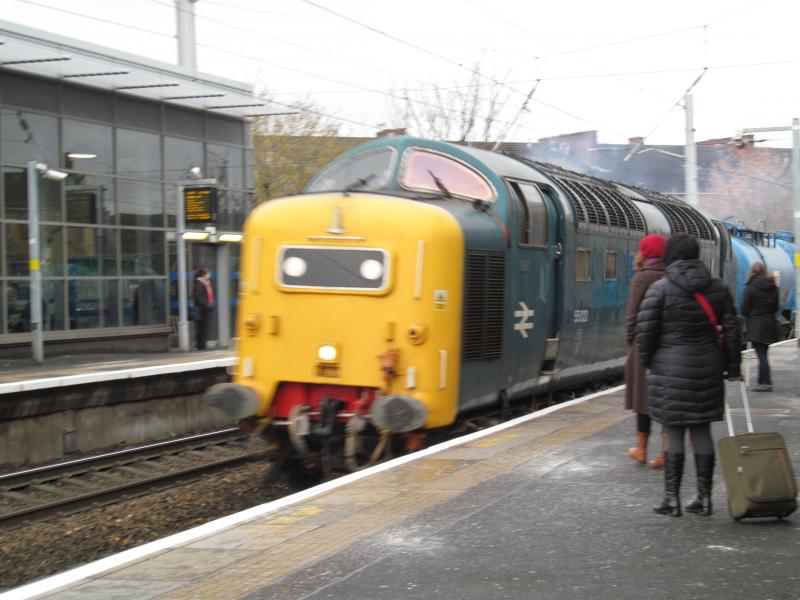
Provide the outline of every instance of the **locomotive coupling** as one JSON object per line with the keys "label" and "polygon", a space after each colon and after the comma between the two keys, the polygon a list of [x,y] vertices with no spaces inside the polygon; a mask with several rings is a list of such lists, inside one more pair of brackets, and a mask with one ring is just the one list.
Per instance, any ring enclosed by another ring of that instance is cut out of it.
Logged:
{"label": "locomotive coupling", "polygon": [[231,418],[239,420],[256,415],[259,407],[260,401],[255,391],[249,387],[233,383],[220,383],[209,388],[204,395],[203,400],[206,405],[215,408]]}
{"label": "locomotive coupling", "polygon": [[425,405],[412,397],[397,395],[380,396],[372,405],[370,409],[371,421],[378,430],[387,430],[393,433],[405,433],[422,427],[426,423],[428,411]]}

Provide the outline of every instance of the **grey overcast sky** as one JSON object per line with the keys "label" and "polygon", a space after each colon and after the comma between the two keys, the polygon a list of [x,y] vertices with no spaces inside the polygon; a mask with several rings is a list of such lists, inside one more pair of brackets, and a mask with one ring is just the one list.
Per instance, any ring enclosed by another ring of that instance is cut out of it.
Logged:
{"label": "grey overcast sky", "polygon": [[[624,143],[632,136],[647,136],[647,143],[682,144],[684,139],[683,110],[675,104],[706,66],[708,70],[694,89],[696,140],[731,136],[739,128],[790,125],[792,117],[800,117],[800,46],[797,42],[800,4],[797,0],[609,0],[602,2],[587,0],[406,0],[398,3],[375,0],[200,0],[195,4],[199,70],[255,85],[282,102],[310,98],[324,110],[342,118],[342,134],[373,135],[378,128],[399,126],[391,97],[403,91],[467,85],[471,65],[480,64],[486,86],[494,79],[503,81],[502,95],[507,98],[501,118],[511,122],[520,113],[506,140],[524,142],[555,134],[597,129],[601,143]],[[6,20],[171,63],[177,62],[174,3],[167,0],[0,0]],[[765,145],[789,146],[789,133],[765,134]],[[527,110],[519,110],[537,79],[541,80]]]}

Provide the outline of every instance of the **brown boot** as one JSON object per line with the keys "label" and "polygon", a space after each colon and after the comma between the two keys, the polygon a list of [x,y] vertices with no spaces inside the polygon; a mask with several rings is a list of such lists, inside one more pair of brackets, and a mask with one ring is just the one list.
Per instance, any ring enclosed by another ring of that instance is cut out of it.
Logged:
{"label": "brown boot", "polygon": [[647,453],[648,433],[637,432],[637,446],[628,450],[628,456],[632,459],[640,463],[646,463]]}
{"label": "brown boot", "polygon": [[653,469],[663,469],[665,463],[664,459],[666,443],[666,434],[662,432],[661,435],[661,439],[659,455],[653,460],[648,463],[649,467]]}

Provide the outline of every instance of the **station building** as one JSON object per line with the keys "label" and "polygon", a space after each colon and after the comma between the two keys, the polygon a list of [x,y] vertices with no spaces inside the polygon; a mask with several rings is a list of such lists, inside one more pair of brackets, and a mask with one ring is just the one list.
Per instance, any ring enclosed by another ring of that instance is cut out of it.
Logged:
{"label": "station building", "polygon": [[250,86],[14,24],[0,20],[0,209],[0,357],[30,357],[31,332],[28,209],[28,163],[36,160],[42,173],[47,167],[66,175],[61,181],[38,176],[44,352],[165,350],[174,345],[178,310],[176,236],[179,184],[194,177],[215,178],[218,185],[218,208],[214,222],[198,225],[199,239],[187,243],[187,273],[205,265],[211,270],[218,306],[210,326],[210,340],[227,346],[234,330],[239,264],[239,245],[235,241],[240,230],[253,202],[251,120],[266,111],[265,103],[254,97]]}

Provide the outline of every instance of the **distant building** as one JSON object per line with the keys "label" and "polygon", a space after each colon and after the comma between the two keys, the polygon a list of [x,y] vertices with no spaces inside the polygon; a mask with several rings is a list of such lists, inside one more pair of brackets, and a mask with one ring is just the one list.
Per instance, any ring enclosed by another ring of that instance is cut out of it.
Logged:
{"label": "distant building", "polygon": [[[9,23],[0,21],[0,163],[3,172],[0,201],[0,354],[29,356],[30,331],[26,162],[37,161],[69,173],[64,181],[39,180],[45,350],[133,349],[166,350],[172,339],[177,311],[176,224],[177,182],[201,171],[204,177],[216,178],[220,187],[216,231],[240,232],[253,198],[252,144],[248,117],[264,112],[263,103],[254,98],[250,86]],[[232,335],[235,310],[239,249],[237,244],[211,244],[188,242],[188,268],[207,266],[214,272],[219,301],[210,336],[224,346]]]}

